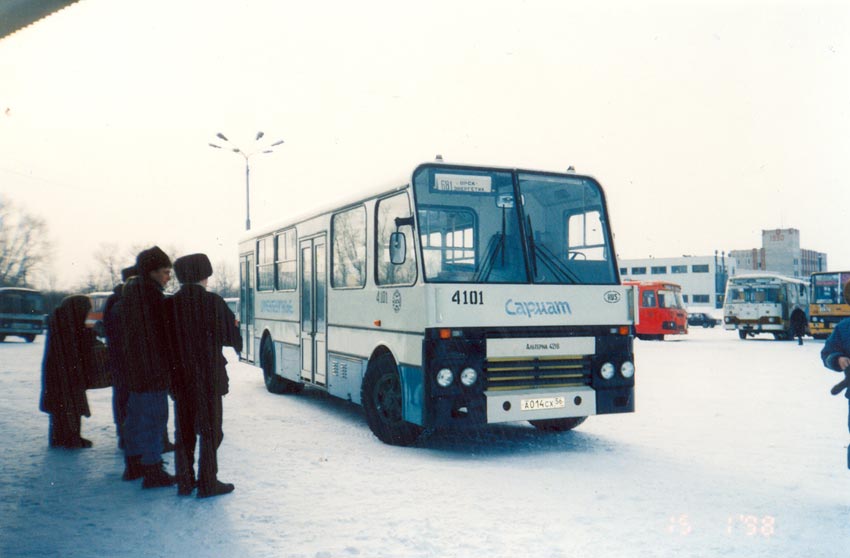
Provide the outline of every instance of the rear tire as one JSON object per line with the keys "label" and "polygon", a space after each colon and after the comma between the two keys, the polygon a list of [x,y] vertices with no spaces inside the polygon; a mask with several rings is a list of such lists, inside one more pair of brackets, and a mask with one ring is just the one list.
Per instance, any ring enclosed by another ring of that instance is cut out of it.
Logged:
{"label": "rear tire", "polygon": [[28,334],[22,336],[27,343],[30,343],[34,342],[36,336],[33,334]]}
{"label": "rear tire", "polygon": [[588,417],[571,417],[569,418],[553,419],[537,420],[529,421],[534,427],[540,430],[548,432],[562,432],[571,430],[583,423]]}
{"label": "rear tire", "polygon": [[394,360],[391,355],[385,353],[375,358],[370,364],[362,384],[361,393],[361,400],[366,414],[367,422],[374,435],[383,442],[390,445],[405,446],[411,445],[418,440],[423,431],[422,427],[403,420],[403,396],[398,369]]}
{"label": "rear tire", "polygon": [[303,390],[304,385],[284,378],[276,374],[276,364],[274,347],[270,337],[265,337],[262,342],[260,352],[260,360],[267,392],[277,394],[298,393]]}
{"label": "rear tire", "polygon": [[738,330],[739,339],[744,340],[747,338],[747,332],[744,330]]}

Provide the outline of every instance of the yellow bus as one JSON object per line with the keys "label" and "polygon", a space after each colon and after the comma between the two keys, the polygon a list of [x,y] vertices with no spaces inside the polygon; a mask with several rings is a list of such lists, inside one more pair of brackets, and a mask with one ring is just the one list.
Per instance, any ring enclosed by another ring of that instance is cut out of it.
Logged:
{"label": "yellow bus", "polygon": [[836,324],[845,318],[850,317],[850,306],[843,298],[844,287],[850,280],[850,271],[842,271],[838,272],[817,272],[812,274],[810,280],[812,296],[810,303],[810,313],[809,328],[812,335],[818,339],[825,339],[831,334]]}

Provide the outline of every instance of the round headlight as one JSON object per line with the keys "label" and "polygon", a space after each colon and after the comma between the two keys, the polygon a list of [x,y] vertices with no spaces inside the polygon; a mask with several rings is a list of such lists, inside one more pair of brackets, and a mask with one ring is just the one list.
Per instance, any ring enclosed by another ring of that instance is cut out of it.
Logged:
{"label": "round headlight", "polygon": [[602,366],[600,370],[600,374],[604,379],[609,380],[613,378],[615,373],[615,368],[613,364],[609,362],[605,362]]}
{"label": "round headlight", "polygon": [[476,370],[472,367],[468,367],[463,369],[460,375],[460,379],[461,383],[465,386],[470,386],[476,382],[478,374]]}
{"label": "round headlight", "polygon": [[620,370],[621,374],[624,378],[629,378],[633,377],[635,370],[634,364],[630,361],[625,361],[621,366]]}
{"label": "round headlight", "polygon": [[437,372],[436,376],[436,380],[438,384],[442,387],[448,387],[452,382],[454,378],[453,372],[448,368],[443,368]]}

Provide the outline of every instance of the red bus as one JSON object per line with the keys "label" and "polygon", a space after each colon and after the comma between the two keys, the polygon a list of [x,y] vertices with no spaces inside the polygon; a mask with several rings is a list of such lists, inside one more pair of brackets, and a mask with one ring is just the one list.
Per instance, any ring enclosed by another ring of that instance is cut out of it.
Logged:
{"label": "red bus", "polygon": [[680,285],[657,281],[623,281],[624,285],[636,286],[638,290],[639,312],[639,320],[635,327],[638,338],[648,340],[652,339],[663,340],[665,335],[676,334],[687,334],[687,313],[684,307]]}

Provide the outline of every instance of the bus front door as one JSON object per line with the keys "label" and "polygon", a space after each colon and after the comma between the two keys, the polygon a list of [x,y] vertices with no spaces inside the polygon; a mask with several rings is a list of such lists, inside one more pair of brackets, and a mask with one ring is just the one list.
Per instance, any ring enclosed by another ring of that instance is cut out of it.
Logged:
{"label": "bus front door", "polygon": [[253,278],[254,270],[254,253],[242,255],[240,258],[240,308],[238,317],[240,321],[240,333],[242,337],[243,343],[242,359],[253,363],[255,354],[254,341],[254,282]]}
{"label": "bus front door", "polygon": [[324,236],[300,241],[301,319],[301,377],[306,381],[326,387],[326,334],[327,330],[326,307],[327,278],[326,267],[326,245]]}

